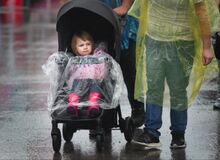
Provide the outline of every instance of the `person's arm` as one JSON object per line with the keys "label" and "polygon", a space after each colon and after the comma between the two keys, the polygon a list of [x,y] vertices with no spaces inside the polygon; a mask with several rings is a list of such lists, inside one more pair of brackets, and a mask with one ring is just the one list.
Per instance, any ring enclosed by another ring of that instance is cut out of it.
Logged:
{"label": "person's arm", "polygon": [[204,2],[200,2],[195,4],[195,8],[197,16],[198,16],[199,22],[201,33],[201,37],[203,44],[203,54],[202,52],[203,60],[203,65],[207,65],[212,62],[213,56],[213,55],[211,51],[211,32],[206,9]]}
{"label": "person's arm", "polygon": [[126,14],[132,4],[133,0],[123,0],[122,3],[122,5],[118,7],[113,9],[113,10],[118,16],[122,16]]}
{"label": "person's arm", "polygon": [[220,0],[215,0],[217,6],[219,6],[220,4]]}

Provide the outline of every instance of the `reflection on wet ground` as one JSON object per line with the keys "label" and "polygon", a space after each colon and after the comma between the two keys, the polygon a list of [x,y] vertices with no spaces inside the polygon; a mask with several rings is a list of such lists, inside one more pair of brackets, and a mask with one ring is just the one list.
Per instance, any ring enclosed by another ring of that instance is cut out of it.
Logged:
{"label": "reflection on wet ground", "polygon": [[[140,160],[148,159],[152,160],[167,159],[176,159],[180,160],[193,159],[220,159],[220,111],[213,111],[212,106],[216,96],[217,83],[215,79],[206,84],[203,88],[195,104],[189,110],[189,121],[186,136],[187,148],[179,150],[170,150],[169,147],[171,139],[169,128],[169,108],[165,107],[163,115],[163,125],[161,129],[161,139],[162,146],[160,150],[147,150],[135,144],[126,142],[123,134],[118,130],[113,130],[111,135],[106,136],[103,152],[97,152],[96,147],[96,143],[94,139],[90,139],[88,130],[80,130],[75,133],[71,142],[64,142],[63,138],[60,153],[54,153],[51,140],[51,120],[47,110],[47,92],[49,87],[47,78],[43,73],[41,67],[49,55],[57,50],[57,34],[55,28],[56,15],[60,4],[58,0],[41,0],[41,3],[37,3],[29,8],[29,12],[25,12],[26,21],[17,23],[15,18],[8,18],[7,21],[0,21],[0,122],[0,159],[54,159],[59,160],[63,159],[67,160],[72,159],[83,160],[88,159],[93,160],[100,159],[111,160],[115,159],[126,160]],[[125,98],[122,105],[122,111],[123,117],[130,115],[130,108]],[[0,11],[0,17],[4,15],[2,7]],[[142,130],[137,128],[136,134],[140,134]],[[58,128],[62,128],[61,123]]]}

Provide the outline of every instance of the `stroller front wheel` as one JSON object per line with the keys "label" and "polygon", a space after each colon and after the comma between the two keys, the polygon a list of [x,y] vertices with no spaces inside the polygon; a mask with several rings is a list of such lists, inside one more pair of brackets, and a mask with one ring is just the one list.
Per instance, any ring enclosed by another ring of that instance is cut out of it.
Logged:
{"label": "stroller front wheel", "polygon": [[62,127],[63,131],[62,129],[63,133],[63,137],[66,142],[70,142],[73,136],[73,132],[75,131],[71,125],[72,124],[67,123],[63,123],[63,129]]}
{"label": "stroller front wheel", "polygon": [[133,121],[131,117],[126,117],[125,119],[125,123],[124,136],[127,141],[127,142],[131,142],[132,138],[133,140],[134,130],[135,129],[134,126]]}
{"label": "stroller front wheel", "polygon": [[61,134],[59,128],[55,128],[57,129],[53,129],[52,134],[51,132],[52,142],[53,149],[55,152],[59,152],[61,145]]}
{"label": "stroller front wheel", "polygon": [[97,135],[96,136],[96,144],[98,151],[101,151],[102,149],[104,139],[104,135],[103,134],[99,134]]}

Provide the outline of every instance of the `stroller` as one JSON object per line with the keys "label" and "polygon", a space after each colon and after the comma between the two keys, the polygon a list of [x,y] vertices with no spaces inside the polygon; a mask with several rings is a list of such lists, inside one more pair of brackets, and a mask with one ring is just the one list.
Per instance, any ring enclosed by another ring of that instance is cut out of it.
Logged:
{"label": "stroller", "polygon": [[[63,5],[59,11],[57,16],[57,20],[56,29],[58,33],[58,47],[59,53],[65,53],[70,50],[69,46],[71,39],[72,35],[78,30],[85,30],[92,34],[95,42],[103,42],[107,43],[107,52],[112,54],[111,55],[114,59],[118,60],[120,56],[120,27],[118,17],[113,13],[112,9],[105,4],[99,1],[95,0],[72,0]],[[123,134],[128,143],[132,140],[134,132],[134,126],[131,117],[127,117],[123,120],[120,105],[118,104],[115,108],[101,109],[101,113],[95,118],[90,118],[85,116],[81,118],[75,119],[69,117],[61,113],[63,111],[56,110],[51,113],[52,121],[52,129],[51,133],[52,141],[52,145],[55,152],[59,152],[61,145],[61,133],[58,127],[58,123],[62,123],[62,131],[63,139],[68,142],[72,139],[74,132],[82,129],[95,130],[95,134],[96,144],[98,151],[102,150],[104,140],[105,132],[111,130],[118,127]],[[64,72],[66,65],[65,58],[58,61],[57,62],[60,72]],[[57,88],[57,90],[60,92],[63,86]],[[57,99],[53,102],[56,103]],[[61,96],[64,93],[60,93]]]}

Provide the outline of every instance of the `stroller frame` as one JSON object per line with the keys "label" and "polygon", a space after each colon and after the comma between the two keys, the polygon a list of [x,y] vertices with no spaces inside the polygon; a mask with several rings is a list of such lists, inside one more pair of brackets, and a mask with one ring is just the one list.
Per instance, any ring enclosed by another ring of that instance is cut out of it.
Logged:
{"label": "stroller frame", "polygon": [[[96,140],[96,144],[98,151],[102,150],[105,138],[105,133],[107,132],[111,132],[112,127],[113,128],[119,128],[122,134],[124,132],[124,136],[127,142],[131,142],[134,132],[134,127],[132,119],[130,117],[126,117],[124,120],[122,117],[120,105],[114,109],[106,110],[102,110],[101,114],[96,118],[90,119],[84,119],[64,120],[58,119],[54,117],[52,119],[52,129],[51,133],[52,141],[52,145],[55,152],[59,152],[61,145],[61,133],[59,127],[58,129],[58,124],[61,123],[63,124],[62,131],[63,138],[66,142],[70,142],[72,138],[74,133],[78,130],[87,130],[87,129],[95,131],[93,136],[94,136]],[[112,123],[112,119],[113,117],[114,121]]]}

